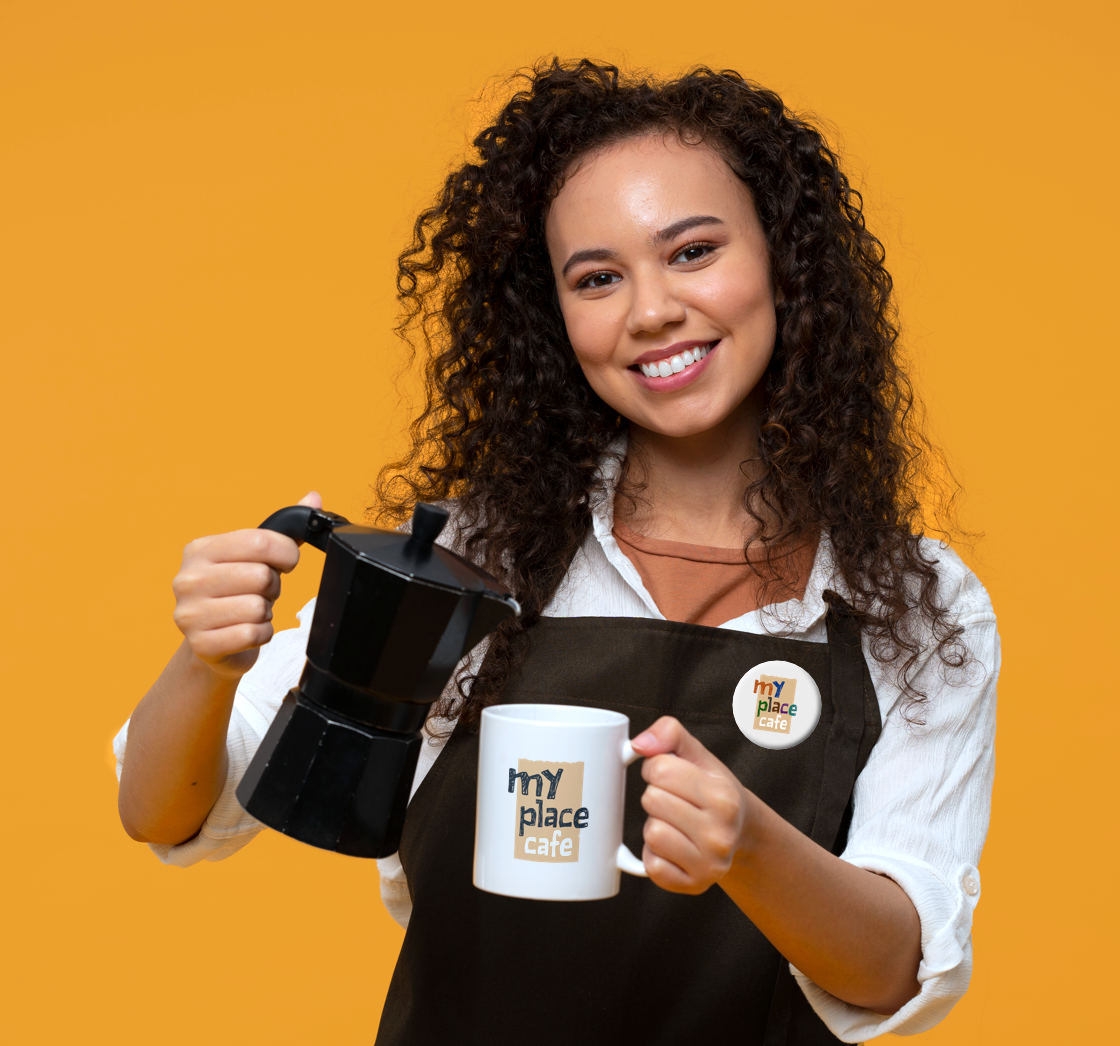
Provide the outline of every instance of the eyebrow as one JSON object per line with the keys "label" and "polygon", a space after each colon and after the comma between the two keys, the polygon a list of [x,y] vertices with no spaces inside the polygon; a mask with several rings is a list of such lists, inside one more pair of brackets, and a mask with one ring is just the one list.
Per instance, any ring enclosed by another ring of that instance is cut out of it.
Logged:
{"label": "eyebrow", "polygon": [[[722,219],[711,215],[697,215],[684,218],[656,232],[651,238],[651,243],[658,244],[670,241],[693,228],[704,225],[724,225]],[[612,261],[617,258],[617,253],[608,248],[591,248],[574,252],[566,261],[561,272],[561,276],[566,276],[570,269],[576,265],[586,262]]]}

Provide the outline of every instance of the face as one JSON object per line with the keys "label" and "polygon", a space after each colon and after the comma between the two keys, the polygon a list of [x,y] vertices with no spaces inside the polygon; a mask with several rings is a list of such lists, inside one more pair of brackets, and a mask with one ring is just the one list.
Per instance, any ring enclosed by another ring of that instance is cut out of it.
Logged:
{"label": "face", "polygon": [[765,237],[749,192],[717,152],[705,145],[683,145],[676,136],[655,134],[604,147],[578,162],[553,202],[546,221],[546,236],[564,321],[574,353],[591,387],[604,401],[641,430],[668,437],[695,437],[749,421],[756,407],[751,399],[772,355],[777,330]]}

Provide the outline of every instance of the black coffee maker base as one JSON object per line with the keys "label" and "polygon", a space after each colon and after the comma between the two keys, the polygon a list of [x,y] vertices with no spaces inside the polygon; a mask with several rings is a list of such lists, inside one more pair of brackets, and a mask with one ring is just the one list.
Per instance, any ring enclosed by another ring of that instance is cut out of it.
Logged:
{"label": "black coffee maker base", "polygon": [[311,845],[352,856],[374,858],[396,853],[421,742],[419,733],[404,735],[378,731],[339,716],[301,697],[298,689],[289,692],[237,789],[237,798],[246,811],[267,826]]}

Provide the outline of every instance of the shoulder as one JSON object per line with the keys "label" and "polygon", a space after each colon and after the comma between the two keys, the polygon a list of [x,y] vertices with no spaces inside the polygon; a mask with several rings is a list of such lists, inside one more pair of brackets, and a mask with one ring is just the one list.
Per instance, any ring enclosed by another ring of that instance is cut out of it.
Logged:
{"label": "shoulder", "polygon": [[[948,618],[962,623],[967,620],[995,620],[993,605],[987,589],[958,553],[945,542],[921,535],[918,539],[918,555],[932,570],[937,590],[932,594],[937,605],[943,608]],[[826,530],[821,536],[806,592],[806,602],[821,615],[824,611],[823,593],[830,588],[846,599],[852,599],[849,588],[839,571],[836,563],[830,534]],[[923,576],[914,572],[897,578],[896,583],[905,593],[907,603],[914,609],[920,604]],[[870,609],[873,615],[884,612],[882,605],[876,601]]]}
{"label": "shoulder", "polygon": [[[892,712],[904,713],[899,722],[913,718],[915,697],[923,707],[917,718],[930,722],[941,714],[956,714],[969,702],[994,708],[995,687],[1001,663],[1000,640],[993,603],[985,586],[956,550],[935,538],[919,537],[917,551],[927,567],[898,578],[889,608],[878,599],[866,611],[869,621],[862,633],[863,651],[885,724]],[[814,571],[819,571],[818,587],[832,588],[845,599],[851,598],[831,556],[831,542],[825,534]],[[926,705],[921,698],[936,698]],[[807,595],[816,596],[816,587]]]}
{"label": "shoulder", "polygon": [[937,578],[937,600],[946,610],[950,618],[962,623],[969,621],[995,621],[995,613],[989,593],[978,577],[965,563],[959,554],[946,543],[927,537],[922,537],[919,542],[919,550],[923,559],[933,567]]}
{"label": "shoulder", "polygon": [[[865,636],[865,653],[880,700],[905,712],[903,719],[924,723],[928,732],[948,731],[950,735],[966,728],[990,742],[994,727],[996,686],[1001,664],[1001,641],[989,592],[957,552],[942,541],[922,537],[919,552],[933,570],[938,588],[931,594],[942,615],[935,621],[918,611],[921,579],[910,579],[908,597],[910,610],[898,625],[900,635],[911,645],[885,664],[877,663],[877,640]],[[922,699],[920,713],[912,702],[914,697]]]}

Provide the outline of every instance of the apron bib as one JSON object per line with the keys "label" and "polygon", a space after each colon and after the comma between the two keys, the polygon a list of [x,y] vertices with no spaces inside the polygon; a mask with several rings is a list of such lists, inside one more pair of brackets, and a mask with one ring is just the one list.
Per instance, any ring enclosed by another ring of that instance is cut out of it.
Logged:
{"label": "apron bib", "polygon": [[[778,952],[717,886],[696,897],[665,892],[649,881],[623,875],[618,896],[591,902],[545,902],[491,895],[472,886],[478,732],[457,728],[411,801],[399,851],[414,907],[383,1011],[376,1046],[531,1043],[535,1046],[715,1043],[803,1046],[838,1042],[812,1011]],[[605,707],[628,715],[633,737],[663,715],[674,715],[753,792],[820,845],[837,854],[846,844],[852,789],[880,731],[879,709],[860,649],[858,629],[835,599],[828,613],[828,645],[665,621],[622,618],[544,618],[528,630],[528,650],[499,703],[537,702]],[[739,680],[751,667],[769,660],[791,661],[810,673],[821,692],[821,717],[813,733],[793,748],[769,751],[745,739],[732,718],[732,694]],[[640,761],[628,770],[624,840],[635,854],[643,850]]]}

